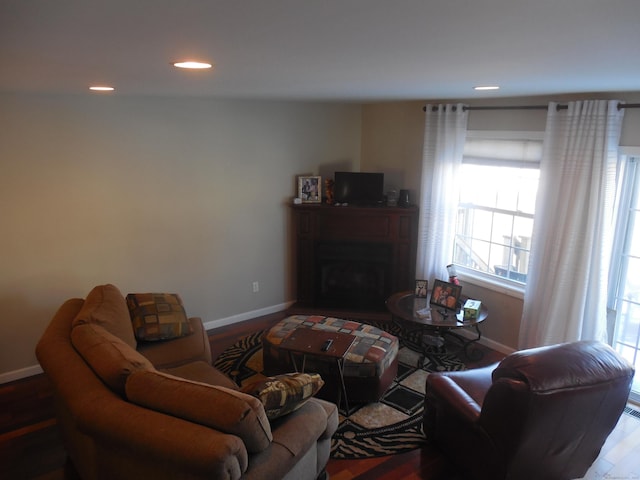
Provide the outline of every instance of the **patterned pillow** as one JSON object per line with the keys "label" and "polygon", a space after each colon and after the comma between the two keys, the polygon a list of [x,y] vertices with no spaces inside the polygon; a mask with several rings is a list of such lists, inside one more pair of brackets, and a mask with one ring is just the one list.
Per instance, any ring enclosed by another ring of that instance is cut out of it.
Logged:
{"label": "patterned pillow", "polygon": [[292,412],[298,409],[320,390],[324,383],[319,374],[291,373],[270,377],[268,377],[245,386],[241,390],[245,393],[255,396],[262,402],[268,419],[273,420]]}
{"label": "patterned pillow", "polygon": [[159,293],[136,293],[127,295],[126,299],[133,326],[135,336],[138,341],[157,341],[173,339],[192,334],[193,330],[186,315],[181,299],[177,294]]}

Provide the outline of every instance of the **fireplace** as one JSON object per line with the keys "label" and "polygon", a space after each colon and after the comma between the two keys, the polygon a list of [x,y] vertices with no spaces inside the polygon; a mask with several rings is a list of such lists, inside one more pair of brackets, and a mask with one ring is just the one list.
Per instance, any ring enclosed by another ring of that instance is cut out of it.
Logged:
{"label": "fireplace", "polygon": [[307,313],[316,311],[320,314],[332,311],[350,311],[356,314],[361,310],[386,312],[385,301],[393,293],[415,288],[415,270],[418,215],[417,207],[338,207],[326,205],[303,205],[292,206],[295,241],[295,270],[297,303],[290,310]]}
{"label": "fireplace", "polygon": [[317,291],[315,293],[317,307],[366,310],[383,310],[385,301],[391,293],[391,264],[392,254],[390,244],[329,242],[320,242],[316,247],[316,273],[318,277],[315,283]]}

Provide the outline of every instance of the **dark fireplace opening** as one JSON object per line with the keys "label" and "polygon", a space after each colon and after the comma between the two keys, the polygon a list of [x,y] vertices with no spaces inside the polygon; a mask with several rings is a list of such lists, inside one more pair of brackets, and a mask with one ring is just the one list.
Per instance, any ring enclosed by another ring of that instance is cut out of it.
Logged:
{"label": "dark fireplace opening", "polygon": [[391,246],[387,244],[363,243],[326,243],[317,244],[316,257],[318,277],[316,281],[316,302],[317,306],[328,308],[338,308],[381,311],[385,309],[385,300],[390,295],[391,275],[391,261],[392,255]]}

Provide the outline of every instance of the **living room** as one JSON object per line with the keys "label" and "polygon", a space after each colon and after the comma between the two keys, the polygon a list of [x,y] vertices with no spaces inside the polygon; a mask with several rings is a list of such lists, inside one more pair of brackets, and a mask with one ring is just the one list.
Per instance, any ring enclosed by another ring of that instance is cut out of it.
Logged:
{"label": "living room", "polygon": [[[286,98],[281,90],[251,98],[184,93],[168,94],[151,88],[149,93],[126,93],[126,77],[118,77],[118,88],[111,94],[90,94],[85,86],[96,78],[77,78],[63,89],[40,88],[27,67],[7,75],[0,89],[0,153],[2,164],[0,210],[3,221],[0,249],[4,254],[0,285],[4,310],[0,343],[0,384],[41,373],[34,352],[36,343],[58,306],[67,298],[85,296],[95,284],[114,283],[124,292],[161,291],[181,293],[189,315],[202,317],[208,329],[283,310],[296,301],[291,210],[298,175],[319,175],[324,179],[341,170],[385,173],[385,189],[408,189],[413,204],[420,198],[425,103],[463,103],[470,105],[518,106],[588,98],[617,99],[625,103],[640,103],[640,84],[614,90],[596,84],[540,93],[531,80],[531,93],[475,94],[439,95],[433,91],[405,94],[401,90],[386,98],[363,98],[351,83],[352,97]],[[490,320],[482,327],[486,345],[505,353],[516,350],[523,304],[522,294],[465,282],[464,293],[481,299],[491,310]],[[469,116],[469,130],[545,131],[545,110],[472,111]],[[0,23],[1,59],[15,59],[19,50],[9,49],[16,31],[22,30],[24,39],[45,20],[27,21],[34,13],[6,3]],[[620,146],[640,148],[640,108],[625,111]],[[179,79],[200,92],[206,82],[190,74]],[[70,36],[63,43],[51,42],[57,49],[81,38]],[[61,66],[63,78],[73,74],[74,68]],[[21,28],[1,28],[11,20]],[[171,59],[162,57],[156,60],[167,65]],[[331,78],[321,77],[318,82],[331,83]],[[225,72],[222,64],[212,74]]]}

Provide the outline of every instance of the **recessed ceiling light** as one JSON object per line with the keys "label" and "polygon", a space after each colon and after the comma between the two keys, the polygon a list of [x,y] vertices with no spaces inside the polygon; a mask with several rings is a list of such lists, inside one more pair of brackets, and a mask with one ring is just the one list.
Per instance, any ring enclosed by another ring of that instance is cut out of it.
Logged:
{"label": "recessed ceiling light", "polygon": [[482,90],[497,90],[501,88],[498,86],[475,86],[474,89],[475,90],[481,91]]}
{"label": "recessed ceiling light", "polygon": [[180,62],[176,62],[172,64],[174,66],[178,68],[189,69],[208,69],[212,67],[210,63],[195,61],[184,61]]}
{"label": "recessed ceiling light", "polygon": [[110,92],[115,90],[115,88],[110,86],[101,86],[98,85],[94,86],[90,86],[89,89],[93,91],[102,92]]}

